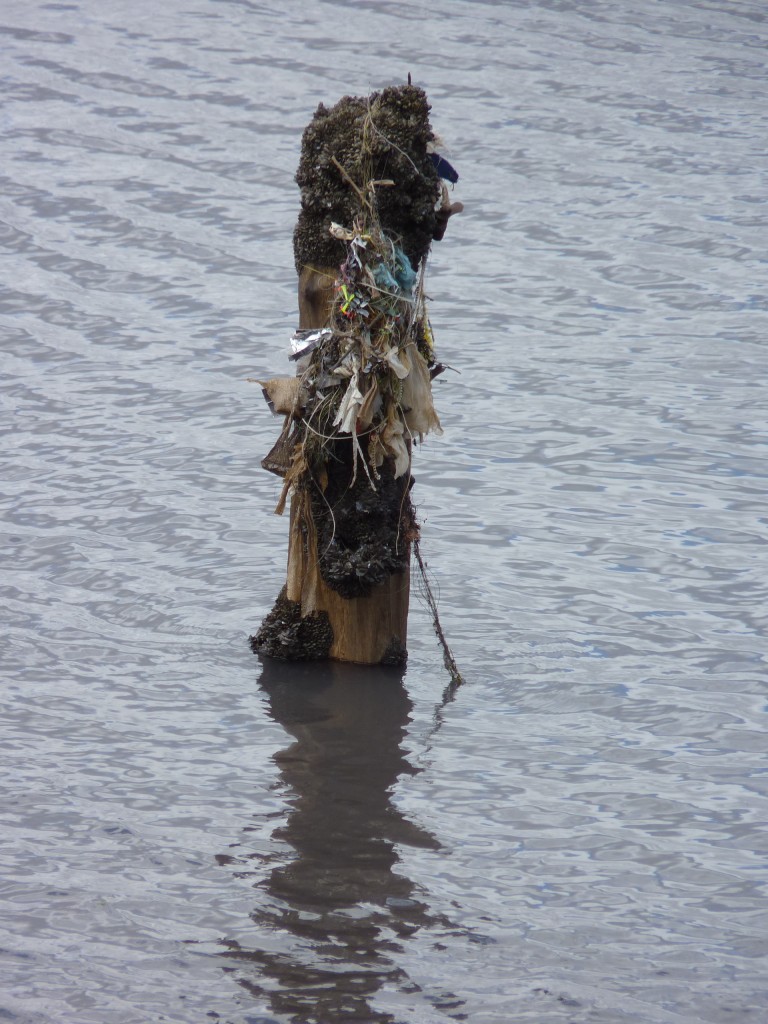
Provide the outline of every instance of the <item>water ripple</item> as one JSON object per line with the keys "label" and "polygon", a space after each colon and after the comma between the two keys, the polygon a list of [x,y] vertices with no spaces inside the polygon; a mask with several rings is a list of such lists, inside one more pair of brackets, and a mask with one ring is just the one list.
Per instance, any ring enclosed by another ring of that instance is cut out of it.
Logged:
{"label": "water ripple", "polygon": [[[0,184],[0,404],[5,418],[1,498],[4,768],[0,1017],[21,1024],[115,1024],[337,1020],[559,1024],[716,1024],[761,1021],[766,1000],[766,702],[765,359],[765,12],[753,2],[683,4],[454,1],[449,14],[434,2],[283,4],[279,10],[252,0],[114,5],[10,2],[0,19],[6,54],[0,122],[6,160]],[[291,237],[299,197],[293,181],[302,130],[319,102],[401,81],[408,70],[428,91],[466,209],[433,253],[428,284],[440,357],[458,370],[435,382],[445,436],[416,449],[414,494],[442,622],[468,683],[447,692],[429,618],[414,585],[406,677],[330,667],[255,663],[244,640],[272,603],[284,575],[287,523],[271,515],[280,485],[258,465],[279,428],[246,378],[281,373],[297,314]]]}

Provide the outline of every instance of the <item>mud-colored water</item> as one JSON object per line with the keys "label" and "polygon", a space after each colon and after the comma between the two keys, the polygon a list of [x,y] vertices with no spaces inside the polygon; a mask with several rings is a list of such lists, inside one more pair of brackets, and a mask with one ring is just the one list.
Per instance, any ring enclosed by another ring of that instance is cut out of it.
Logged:
{"label": "mud-colored water", "polygon": [[[768,11],[760,1],[295,2],[272,7],[242,0],[33,3],[2,4],[1,398],[6,434],[2,457],[2,801],[0,1018],[19,1024],[338,1024],[438,1024],[689,1024],[763,1021],[768,1001],[766,595],[766,145]],[[425,608],[414,598],[406,672],[258,663],[246,641],[276,598],[284,575],[287,522],[271,516],[281,483],[258,466],[277,430],[250,378],[282,373],[297,314],[292,245],[300,135],[318,103],[404,81],[408,72],[428,91],[465,208],[433,251],[428,285],[440,359],[456,368],[434,384],[445,435],[417,452],[415,496],[443,623],[467,684],[443,701],[447,680]]]}

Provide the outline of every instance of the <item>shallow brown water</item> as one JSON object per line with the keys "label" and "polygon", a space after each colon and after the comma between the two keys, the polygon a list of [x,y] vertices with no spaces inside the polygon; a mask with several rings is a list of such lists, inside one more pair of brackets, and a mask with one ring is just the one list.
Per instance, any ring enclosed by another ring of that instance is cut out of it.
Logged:
{"label": "shallow brown water", "polygon": [[[0,349],[6,441],[1,461],[4,750],[0,1019],[23,1024],[295,1024],[299,1022],[609,1024],[761,1022],[768,1002],[766,866],[766,160],[766,13],[763,3],[545,0],[440,4],[191,0],[30,4],[7,0],[0,13],[3,52]],[[446,435],[417,452],[415,493],[445,629],[468,684],[450,696],[426,610],[414,599],[406,673],[258,663],[245,642],[276,596],[284,570],[287,524],[271,516],[279,484],[258,465],[277,433],[249,377],[282,372],[297,313],[292,248],[300,132],[318,103],[405,79],[425,86],[466,206],[432,256],[429,289],[440,357],[462,373],[443,375],[435,389]]]}

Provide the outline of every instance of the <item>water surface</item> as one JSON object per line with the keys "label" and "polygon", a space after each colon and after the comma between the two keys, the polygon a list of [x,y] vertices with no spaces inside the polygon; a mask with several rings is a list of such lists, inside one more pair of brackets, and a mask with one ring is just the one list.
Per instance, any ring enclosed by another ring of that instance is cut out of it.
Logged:
{"label": "water surface", "polygon": [[[474,1024],[689,1024],[762,1021],[768,1000],[766,866],[766,248],[766,10],[760,1],[567,0],[262,4],[242,0],[34,3],[6,0],[0,17],[3,75],[0,170],[2,453],[3,758],[4,762],[0,1010],[15,1024],[318,1024],[470,1021]],[[428,91],[466,209],[433,252],[428,285],[440,357],[456,369],[435,384],[445,434],[417,452],[415,494],[443,625],[468,684],[443,699],[447,681],[425,607],[414,597],[406,674],[333,666],[287,667],[254,659],[245,640],[272,604],[283,578],[288,524],[271,514],[280,484],[258,466],[277,431],[249,377],[281,373],[297,314],[291,236],[299,201],[293,180],[302,130],[319,102],[405,80],[408,71]]]}

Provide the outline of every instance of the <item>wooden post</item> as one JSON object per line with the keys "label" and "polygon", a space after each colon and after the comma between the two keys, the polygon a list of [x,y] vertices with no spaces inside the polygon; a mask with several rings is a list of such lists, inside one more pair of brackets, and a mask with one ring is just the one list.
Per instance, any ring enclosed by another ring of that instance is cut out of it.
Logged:
{"label": "wooden post", "polygon": [[[321,105],[304,136],[298,181],[302,188],[302,210],[294,237],[298,282],[299,332],[324,331],[308,377],[264,382],[283,397],[272,404],[286,414],[281,456],[265,459],[264,466],[286,477],[281,506],[291,490],[287,582],[274,607],[250,642],[258,653],[294,660],[326,658],[355,663],[402,665],[406,661],[411,542],[419,535],[410,501],[411,438],[440,427],[430,395],[431,337],[418,278],[432,239],[442,237],[448,217],[462,207],[448,204],[444,185],[442,209],[435,209],[441,190],[437,166],[426,148],[432,136],[425,95],[410,83],[363,100],[347,97],[329,111]],[[349,153],[351,143],[361,150],[355,178],[336,158],[336,151]],[[339,290],[351,296],[352,310],[340,306]],[[322,432],[316,429],[322,411],[326,413]]]}

